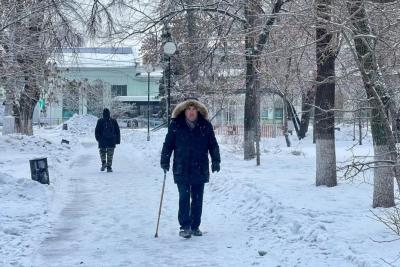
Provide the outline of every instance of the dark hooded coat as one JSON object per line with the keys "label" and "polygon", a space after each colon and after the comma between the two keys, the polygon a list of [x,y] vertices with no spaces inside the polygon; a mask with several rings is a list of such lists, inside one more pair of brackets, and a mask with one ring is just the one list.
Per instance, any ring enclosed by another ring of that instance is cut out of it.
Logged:
{"label": "dark hooded coat", "polygon": [[116,144],[120,144],[120,131],[119,126],[116,120],[110,117],[110,112],[108,109],[104,109],[103,114],[103,118],[100,118],[97,122],[97,124],[95,130],[95,137],[99,145],[99,148],[115,148]]}
{"label": "dark hooded coat", "polygon": [[[219,148],[212,125],[208,120],[208,112],[206,107],[200,102],[196,100],[188,100],[177,105],[172,114],[172,120],[168,130],[162,150],[161,157],[161,166],[169,166],[171,154],[174,152],[173,163],[173,172],[175,184],[203,184],[209,182],[210,171],[209,170],[209,160],[208,155],[210,153],[212,164],[220,164],[220,157]],[[189,127],[185,119],[184,111],[190,106],[195,106],[199,113],[197,122],[194,128]]]}

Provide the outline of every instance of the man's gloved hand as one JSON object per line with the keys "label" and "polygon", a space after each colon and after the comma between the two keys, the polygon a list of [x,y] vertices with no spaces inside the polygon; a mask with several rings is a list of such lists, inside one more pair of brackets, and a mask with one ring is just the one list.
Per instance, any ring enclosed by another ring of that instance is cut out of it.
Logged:
{"label": "man's gloved hand", "polygon": [[215,172],[219,172],[220,170],[220,163],[215,162],[217,163],[212,163],[212,172],[214,173]]}
{"label": "man's gloved hand", "polygon": [[170,167],[169,164],[165,163],[161,163],[161,168],[166,172],[168,172]]}

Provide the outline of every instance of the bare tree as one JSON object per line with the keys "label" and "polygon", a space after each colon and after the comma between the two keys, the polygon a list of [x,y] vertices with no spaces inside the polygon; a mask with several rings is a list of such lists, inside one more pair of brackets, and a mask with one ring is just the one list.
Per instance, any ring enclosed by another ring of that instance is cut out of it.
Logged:
{"label": "bare tree", "polygon": [[[214,14],[231,19],[227,32],[228,34],[233,25],[240,25],[244,32],[244,40],[245,46],[242,50],[245,58],[245,103],[244,126],[244,159],[251,159],[255,157],[255,144],[258,139],[257,135],[259,124],[259,101],[258,92],[260,89],[260,77],[261,63],[260,58],[266,46],[269,42],[269,36],[277,17],[283,6],[287,1],[280,0],[269,3],[271,7],[271,12],[267,13],[264,1],[256,1],[237,1],[237,10],[233,10],[235,0],[230,3],[211,3],[199,1],[195,2],[186,1],[181,5],[163,14],[160,19],[154,19],[154,21],[171,20],[181,13],[186,12],[186,19],[193,18],[194,11],[201,12],[208,14]],[[189,63],[189,75],[192,81],[197,77],[198,68]],[[193,42],[194,35],[192,29],[194,25],[192,21],[187,23],[189,35],[188,40]],[[224,47],[226,43],[226,39],[221,42],[216,42],[216,49],[220,44]],[[194,44],[189,44],[187,51],[193,51]],[[192,62],[192,56],[187,62]],[[211,45],[209,41],[204,44]],[[196,45],[197,53],[199,52]]]}
{"label": "bare tree", "polygon": [[60,100],[63,104],[63,107],[73,113],[77,113],[82,112],[85,108],[87,112],[98,117],[102,117],[102,112],[105,107],[108,106],[107,99],[109,96],[106,92],[109,87],[110,86],[100,80],[90,81],[86,79],[80,80],[70,80],[63,78],[63,82],[60,88],[62,88],[61,92],[56,92]]}
{"label": "bare tree", "polygon": [[372,109],[371,126],[373,137],[375,158],[374,179],[374,188],[373,207],[390,207],[394,206],[394,166],[397,158],[395,146],[396,142],[391,129],[389,119],[386,112],[389,99],[388,91],[383,79],[380,69],[377,62],[375,49],[376,45],[376,40],[370,28],[364,1],[360,0],[349,0],[347,5],[353,28],[353,37],[355,57],[357,61],[369,102]]}
{"label": "bare tree", "polygon": [[[32,134],[32,119],[34,110],[40,97],[44,82],[48,77],[47,62],[58,49],[64,46],[74,46],[81,43],[81,38],[74,26],[75,22],[71,21],[71,16],[77,14],[76,9],[79,5],[73,1],[26,1],[22,0],[14,1],[2,0],[0,3],[0,10],[1,14],[12,14],[13,20],[5,23],[0,34],[0,50],[3,51],[3,59],[0,63],[2,83],[6,89],[6,96],[7,112],[10,112],[15,118],[17,132],[25,134]],[[79,19],[79,15],[75,18]]]}
{"label": "bare tree", "polygon": [[335,118],[333,110],[335,106],[335,62],[337,54],[337,49],[335,43],[335,36],[329,29],[331,18],[332,0],[317,0],[315,4],[317,20],[316,35],[316,55],[317,63],[315,109],[315,129],[317,169],[316,170],[316,186],[325,185],[331,187],[337,185],[336,168],[335,137]]}

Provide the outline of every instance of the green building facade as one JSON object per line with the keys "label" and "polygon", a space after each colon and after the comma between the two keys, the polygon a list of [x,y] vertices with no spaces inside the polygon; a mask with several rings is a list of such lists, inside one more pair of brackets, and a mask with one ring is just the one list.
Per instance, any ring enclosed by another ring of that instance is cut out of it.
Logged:
{"label": "green building facade", "polygon": [[[147,113],[147,107],[150,106],[150,114],[157,114],[160,108],[159,91],[159,82],[162,75],[162,70],[154,67],[149,74],[140,63],[137,55],[133,48],[78,48],[74,49],[65,49],[61,60],[56,64],[64,84],[67,84],[67,88],[62,90],[53,89],[56,93],[56,101],[51,101],[45,97],[46,107],[45,114],[42,109],[38,107],[37,120],[44,120],[48,123],[59,123],[71,117],[75,114],[90,114],[100,116],[99,111],[106,107],[115,110],[115,116],[119,116],[124,118],[131,117],[144,117]],[[50,87],[49,92],[53,91]]]}

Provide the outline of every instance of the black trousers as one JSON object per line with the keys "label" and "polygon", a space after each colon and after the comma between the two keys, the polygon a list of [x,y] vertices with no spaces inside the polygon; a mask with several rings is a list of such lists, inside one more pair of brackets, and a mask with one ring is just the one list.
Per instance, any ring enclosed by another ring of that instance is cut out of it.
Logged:
{"label": "black trousers", "polygon": [[179,206],[178,219],[181,229],[189,229],[187,228],[195,229],[199,227],[201,223],[202,207],[203,202],[204,184],[195,185],[177,184],[179,192]]}

